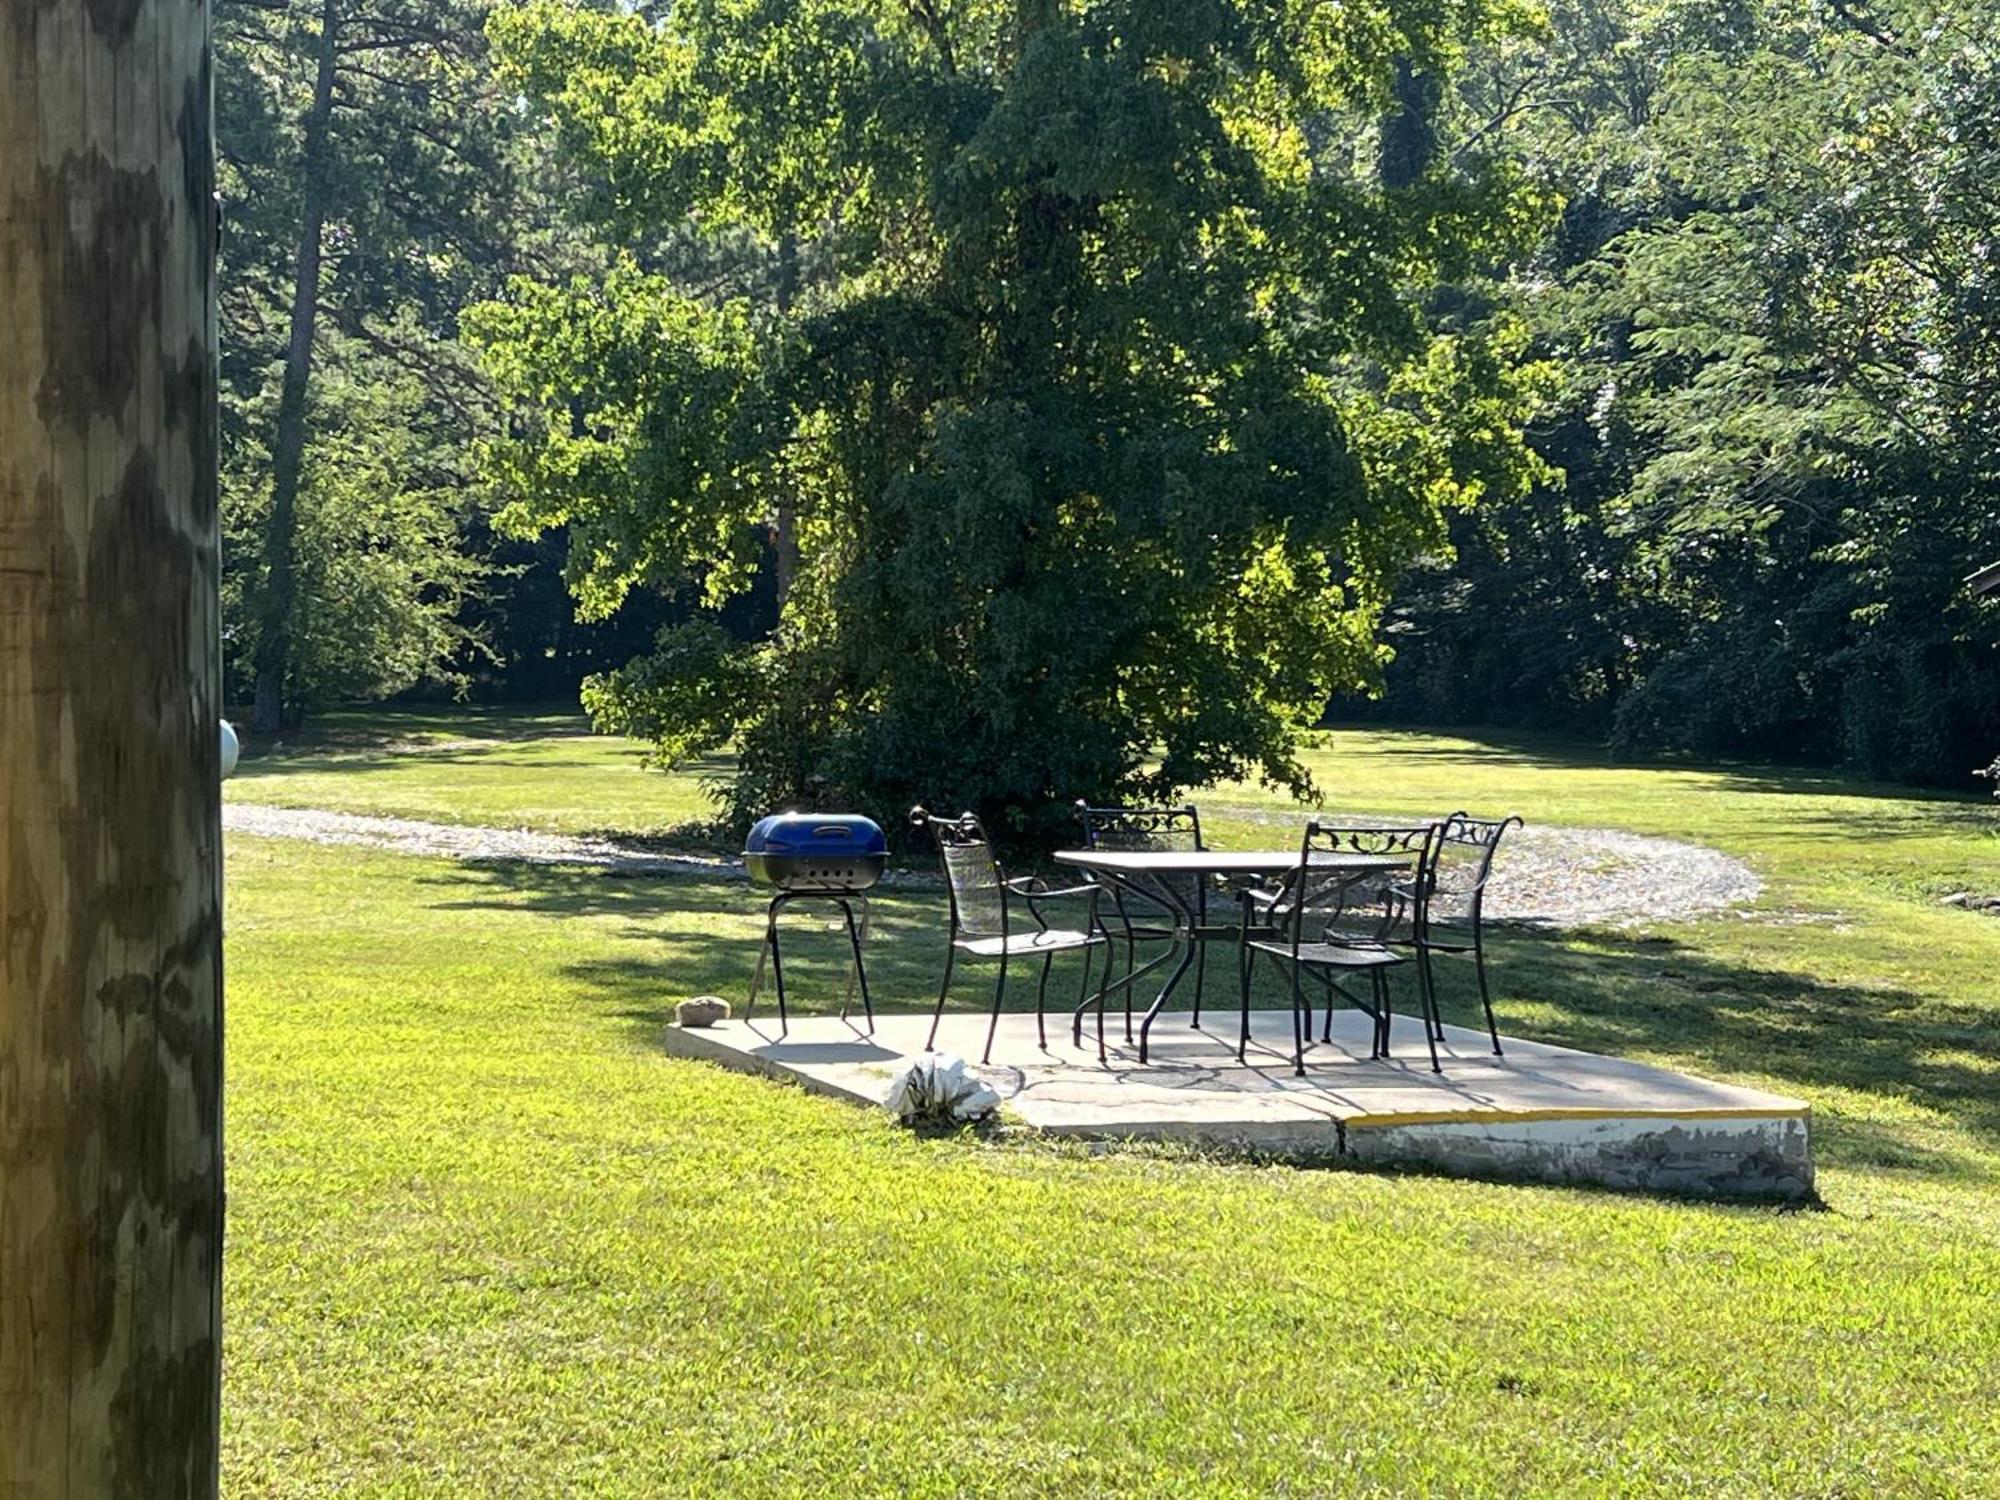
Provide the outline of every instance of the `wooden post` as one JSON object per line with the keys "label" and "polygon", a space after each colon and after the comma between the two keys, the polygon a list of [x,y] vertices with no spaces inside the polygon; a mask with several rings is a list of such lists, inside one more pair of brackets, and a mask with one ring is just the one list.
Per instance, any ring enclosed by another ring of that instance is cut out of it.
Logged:
{"label": "wooden post", "polygon": [[215,241],[208,0],[8,0],[0,17],[0,1496],[213,1496],[217,1483],[221,1221],[217,535],[213,275]]}

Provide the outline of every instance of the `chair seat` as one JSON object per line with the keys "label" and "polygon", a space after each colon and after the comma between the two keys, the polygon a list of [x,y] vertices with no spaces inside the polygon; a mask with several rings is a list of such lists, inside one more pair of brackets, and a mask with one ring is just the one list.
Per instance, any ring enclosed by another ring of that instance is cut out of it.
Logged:
{"label": "chair seat", "polygon": [[[1402,955],[1380,946],[1358,944],[1350,945],[1321,942],[1317,943],[1302,943],[1296,951],[1299,962],[1341,968],[1366,968],[1398,965],[1406,961]],[[1253,941],[1247,946],[1284,958],[1294,957],[1294,951],[1288,941]]]}
{"label": "chair seat", "polygon": [[1049,930],[990,937],[956,939],[954,945],[962,952],[974,957],[991,957],[1047,954],[1095,946],[1106,941],[1099,933],[1064,929]]}

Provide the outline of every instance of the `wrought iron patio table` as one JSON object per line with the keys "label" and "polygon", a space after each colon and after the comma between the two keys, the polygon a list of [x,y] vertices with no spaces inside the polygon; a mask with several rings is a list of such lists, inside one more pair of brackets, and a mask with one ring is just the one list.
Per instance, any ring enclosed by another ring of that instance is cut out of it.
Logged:
{"label": "wrought iron patio table", "polygon": [[[1081,849],[1057,850],[1052,857],[1056,862],[1081,869],[1163,905],[1174,914],[1174,937],[1162,952],[1109,986],[1129,988],[1144,976],[1172,960],[1178,960],[1147,1010],[1139,1028],[1139,1061],[1148,1062],[1150,1029],[1190,967],[1201,943],[1238,940],[1243,930],[1239,922],[1201,923],[1187,895],[1188,882],[1163,877],[1251,877],[1275,875],[1298,869],[1301,856],[1297,847],[1281,850],[1125,850]],[[1330,852],[1312,856],[1311,868],[1362,875],[1386,869],[1407,868],[1414,862],[1409,856]],[[1081,1008],[1074,1017],[1073,1034],[1080,1036]]]}

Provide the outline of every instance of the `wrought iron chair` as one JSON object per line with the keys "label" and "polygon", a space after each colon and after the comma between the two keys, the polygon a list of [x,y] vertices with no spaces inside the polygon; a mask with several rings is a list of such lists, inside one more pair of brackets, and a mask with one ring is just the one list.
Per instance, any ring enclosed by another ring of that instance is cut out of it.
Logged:
{"label": "wrought iron chair", "polygon": [[[1330,1042],[1336,998],[1343,998],[1373,1020],[1371,1059],[1389,1057],[1392,1013],[1386,972],[1406,961],[1395,939],[1418,930],[1420,919],[1413,893],[1430,889],[1435,827],[1332,827],[1313,822],[1305,828],[1299,864],[1273,887],[1242,892],[1239,971],[1241,1022],[1238,1057],[1246,1061],[1250,1032],[1250,992],[1256,955],[1262,953],[1289,972],[1295,1045],[1294,1072],[1302,1077],[1313,1017],[1301,980],[1309,972],[1325,989],[1327,1010],[1321,1041]],[[1433,1072],[1440,1072],[1434,1002],[1422,964],[1417,965],[1422,1018]],[[1357,854],[1399,857],[1400,863],[1356,870],[1314,863],[1319,856]],[[1366,1001],[1347,989],[1336,975],[1367,974],[1371,991]]]}
{"label": "wrought iron chair", "polygon": [[[1195,806],[1163,807],[1094,806],[1081,799],[1075,804],[1086,848],[1116,851],[1202,851],[1205,847]],[[1144,887],[1104,880],[1116,914],[1103,923],[1114,946],[1123,940],[1128,978],[1137,971],[1136,948],[1140,943],[1173,941],[1177,916],[1166,894],[1150,895]],[[1209,880],[1199,875],[1153,877],[1187,904],[1197,924],[1206,924]],[[1205,969],[1205,945],[1196,944],[1192,1021],[1199,1025]],[[1132,986],[1125,984],[1125,1040],[1132,1040]]]}
{"label": "wrought iron chair", "polygon": [[1471,954],[1493,1053],[1503,1055],[1488,984],[1483,947],[1483,898],[1499,843],[1509,827],[1523,825],[1518,815],[1497,822],[1474,819],[1460,810],[1436,825],[1430,879],[1422,887],[1406,886],[1404,896],[1411,902],[1414,918],[1410,932],[1391,941],[1415,950],[1436,1018],[1437,983],[1430,959],[1434,953]]}
{"label": "wrought iron chair", "polygon": [[[933,1050],[957,959],[999,961],[986,1046],[980,1061],[989,1063],[1000,1017],[1010,959],[1042,958],[1035,1001],[1039,1045],[1046,1051],[1046,991],[1053,958],[1057,953],[1083,951],[1085,959],[1079,987],[1078,1015],[1088,1002],[1090,972],[1095,950],[1109,941],[1096,912],[1100,889],[1094,882],[1054,889],[1037,876],[1005,877],[979,819],[969,811],[954,818],[935,817],[919,805],[909,812],[912,826],[930,831],[940,850],[950,898],[950,931],[944,971],[926,1048]],[[1042,901],[1078,897],[1087,900],[1081,929],[1051,927],[1041,907]],[[1096,995],[1099,1061],[1105,1058],[1102,986]],[[1015,898],[1025,904],[1032,927],[1022,922]],[[1109,979],[1110,959],[1107,950],[1106,975]]]}

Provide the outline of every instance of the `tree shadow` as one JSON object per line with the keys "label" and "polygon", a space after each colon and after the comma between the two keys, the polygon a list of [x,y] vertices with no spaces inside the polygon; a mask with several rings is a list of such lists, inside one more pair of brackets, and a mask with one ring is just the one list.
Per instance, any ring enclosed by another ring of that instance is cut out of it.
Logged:
{"label": "tree shadow", "polygon": [[[1935,1111],[1986,1148],[2000,1148],[2000,1037],[1991,1008],[1942,1001],[1907,989],[1825,983],[1783,971],[1724,961],[1673,938],[1500,929],[1490,938],[1489,966],[1503,1034],[1778,1088],[1814,1101],[1844,1090]],[[644,951],[568,963],[560,970],[655,1045],[681,998],[712,992],[742,1007],[756,965],[768,893],[740,881],[677,876],[622,876],[585,868],[493,863],[426,878],[440,908],[616,919],[610,935],[643,945]],[[878,1012],[927,1011],[935,1000],[948,928],[943,890],[878,889],[873,895],[866,968]],[[1976,1157],[1933,1144],[1937,1130],[1857,1118],[1822,1104],[1814,1125],[1821,1162],[1985,1178],[1990,1168]],[[834,1014],[843,999],[850,951],[836,911],[794,907],[783,927],[788,1002],[795,1016]],[[1442,956],[1437,965],[1445,1020],[1475,1029],[1484,1025],[1468,961]],[[1220,1019],[1239,1003],[1233,950],[1220,946],[1210,951],[1206,1008]],[[961,966],[948,1009],[979,1013],[991,1003],[994,965]],[[1051,1014],[1075,1003],[1077,959],[1059,957],[1049,991]],[[1007,985],[1008,1010],[1032,1009],[1037,965],[1017,967]],[[1287,990],[1267,967],[1255,979],[1253,1006],[1282,1007]],[[1415,1006],[1414,973],[1404,969],[1393,1002],[1400,1013]],[[759,1012],[774,1004],[767,975]]]}
{"label": "tree shadow", "polygon": [[[556,735],[592,733],[590,722],[574,704],[487,706],[459,704],[422,708],[331,710],[272,737],[246,736],[245,765],[261,761],[281,761],[313,756],[383,750],[398,746],[420,748],[425,738],[481,740],[496,743],[532,741]],[[235,711],[247,722],[248,712],[240,708]]]}
{"label": "tree shadow", "polygon": [[[1625,752],[1586,740],[1478,725],[1405,725],[1358,721],[1325,726],[1337,732],[1366,733],[1395,743],[1374,750],[1344,747],[1341,754],[1365,757],[1372,754],[1417,762],[1445,761],[1540,770],[1568,770],[1694,772],[1713,779],[1718,790],[1740,793],[1893,800],[1924,804],[1927,810],[1957,804],[1999,815],[1990,787],[1981,790],[1969,766],[1964,789],[1858,779],[1831,767],[1782,765],[1692,752]],[[1459,741],[1450,745],[1433,743],[1438,739]]]}

